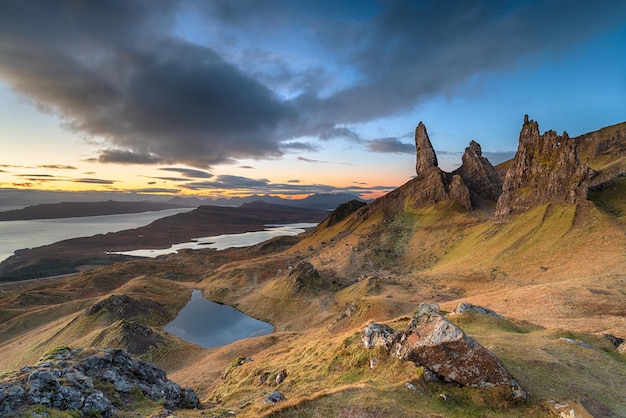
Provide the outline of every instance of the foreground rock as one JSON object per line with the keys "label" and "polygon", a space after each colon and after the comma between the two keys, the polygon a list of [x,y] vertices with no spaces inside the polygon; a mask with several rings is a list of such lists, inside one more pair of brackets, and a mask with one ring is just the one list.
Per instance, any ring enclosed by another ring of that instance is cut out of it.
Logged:
{"label": "foreground rock", "polygon": [[395,331],[387,325],[371,323],[362,332],[362,342],[365,347],[383,346],[400,359],[411,361],[428,371],[436,373],[443,380],[473,387],[488,387],[501,386],[510,387],[514,397],[526,399],[526,393],[503,367],[495,355],[468,336],[458,327],[440,314],[437,305],[421,304],[417,312],[404,332]]}
{"label": "foreground rock", "polygon": [[[20,411],[32,404],[40,404],[54,409],[79,411],[83,414],[98,414],[104,417],[110,417],[116,414],[123,416],[123,411],[118,411],[113,402],[117,399],[122,399],[122,406],[141,394],[154,401],[163,400],[166,409],[195,408],[201,404],[193,389],[181,387],[167,378],[165,371],[149,363],[134,359],[126,352],[115,349],[82,351],[62,348],[44,357],[41,362],[34,366],[24,367],[18,372],[0,383],[0,416],[11,414],[19,415]],[[105,386],[112,389],[105,391]]]}

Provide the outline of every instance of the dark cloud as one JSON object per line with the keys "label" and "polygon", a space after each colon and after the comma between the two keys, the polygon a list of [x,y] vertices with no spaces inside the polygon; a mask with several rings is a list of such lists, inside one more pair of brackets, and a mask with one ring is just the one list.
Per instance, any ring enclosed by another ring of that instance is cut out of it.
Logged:
{"label": "dark cloud", "polygon": [[161,168],[158,170],[166,171],[177,172],[186,177],[191,178],[210,178],[214,175],[205,171],[194,169],[183,168],[173,167],[167,167],[165,168]]}
{"label": "dark cloud", "polygon": [[363,141],[363,139],[358,133],[351,129],[346,127],[334,127],[329,129],[321,131],[319,134],[320,139],[325,140],[330,140],[339,138],[346,139],[353,141],[358,143]]}
{"label": "dark cloud", "polygon": [[291,179],[286,182],[288,183],[301,183],[301,180],[297,179]]}
{"label": "dark cloud", "polygon": [[262,190],[268,187],[269,180],[265,179],[253,179],[241,176],[227,175],[218,175],[213,181],[195,182],[186,184],[185,187],[196,190],[201,189],[233,189],[256,190]]}
{"label": "dark cloud", "polygon": [[148,153],[148,154],[125,150],[105,150],[101,151],[97,159],[87,160],[91,162],[109,163],[128,164],[148,164],[167,163],[163,159],[155,154]]}
{"label": "dark cloud", "polygon": [[15,176],[19,177],[38,178],[56,178],[55,176],[48,174],[16,174]]}
{"label": "dark cloud", "polygon": [[330,162],[319,160],[311,159],[304,157],[300,156],[296,159],[299,161],[310,163],[316,163],[314,164],[322,163],[327,164]]}
{"label": "dark cloud", "polygon": [[409,144],[399,141],[398,138],[392,137],[388,137],[386,138],[382,138],[370,140],[367,141],[367,147],[369,151],[380,153],[394,153],[415,154],[415,144]]}
{"label": "dark cloud", "polygon": [[312,159],[300,156],[296,159],[299,161],[310,163],[319,164],[327,164],[348,165],[352,165],[354,164],[342,162],[333,162],[321,160]]}
{"label": "dark cloud", "polygon": [[360,194],[371,193],[373,190],[386,192],[395,189],[396,186],[384,186],[364,187],[358,186],[338,187],[330,185],[318,184],[304,184],[298,180],[285,183],[272,183],[266,179],[255,179],[237,176],[221,175],[210,181],[197,182],[193,182],[180,186],[192,190],[235,190],[240,193],[256,193],[271,194],[296,195],[318,193],[337,193],[339,192]]}
{"label": "dark cloud", "polygon": [[144,188],[142,189],[134,189],[133,192],[136,193],[144,194],[157,193],[162,194],[160,193],[174,194],[179,192],[180,190],[179,189],[167,188]]}
{"label": "dark cloud", "polygon": [[151,177],[159,180],[177,182],[185,182],[190,180],[188,178],[174,177]]}
{"label": "dark cloud", "polygon": [[71,181],[78,183],[101,184],[104,185],[111,185],[115,183],[115,181],[103,179],[91,178],[80,178],[78,179],[74,179]]}
{"label": "dark cloud", "polygon": [[67,165],[61,165],[53,164],[51,165],[39,165],[35,167],[38,168],[47,169],[60,170],[76,170],[77,168],[73,166]]}
{"label": "dark cloud", "polygon": [[[43,110],[59,115],[67,127],[84,135],[102,138],[110,149],[102,150],[94,162],[131,164],[181,164],[202,168],[246,158],[273,158],[292,148],[307,146],[305,142],[284,142],[313,136],[322,140],[346,139],[360,143],[364,142],[352,125],[407,112],[436,95],[467,94],[468,86],[484,75],[502,71],[555,54],[600,31],[607,31],[624,22],[626,2],[614,0],[599,5],[581,0],[546,2],[495,2],[486,0],[351,2],[312,1],[306,2],[274,1],[260,5],[253,0],[204,2],[149,0],[93,2],[58,1],[52,6],[45,0],[5,0],[0,7],[0,78]],[[197,19],[193,43],[181,36],[183,11]],[[376,151],[401,145],[383,141],[366,143]],[[277,36],[295,50],[273,50]]]}
{"label": "dark cloud", "polygon": [[318,145],[311,142],[289,142],[281,144],[281,149],[285,151],[301,151],[318,152],[320,147]]}
{"label": "dark cloud", "polygon": [[246,165],[243,165],[239,166],[239,168],[246,169],[254,169],[254,167],[252,166]]}

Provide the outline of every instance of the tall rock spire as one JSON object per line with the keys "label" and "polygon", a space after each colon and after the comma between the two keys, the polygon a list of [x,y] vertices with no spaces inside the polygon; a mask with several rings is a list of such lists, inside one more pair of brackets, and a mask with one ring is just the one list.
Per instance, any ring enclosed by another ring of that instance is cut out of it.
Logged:
{"label": "tall rock spire", "polygon": [[415,131],[416,157],[416,173],[418,176],[427,170],[433,167],[437,167],[438,163],[436,155],[428,136],[425,125],[420,121]]}
{"label": "tall rock spire", "polygon": [[514,159],[506,175],[502,188],[502,193],[498,199],[494,216],[495,223],[503,223],[509,221],[511,216],[525,211],[533,207],[547,203],[558,203],[577,204],[586,200],[589,183],[592,175],[592,171],[587,163],[581,163],[578,158],[577,141],[569,137],[565,131],[562,136],[551,130],[541,134],[537,122],[529,119],[526,114],[520,134],[518,149]]}

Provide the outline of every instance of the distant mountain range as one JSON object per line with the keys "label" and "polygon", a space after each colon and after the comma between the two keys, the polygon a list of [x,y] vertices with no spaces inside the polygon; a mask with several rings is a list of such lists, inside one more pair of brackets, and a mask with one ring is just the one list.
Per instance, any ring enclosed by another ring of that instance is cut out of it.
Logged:
{"label": "distant mountain range", "polygon": [[358,195],[343,193],[339,194],[314,194],[302,199],[284,199],[279,197],[266,195],[254,195],[243,197],[222,198],[214,199],[212,198],[200,199],[196,197],[175,197],[169,200],[170,203],[189,206],[190,205],[201,206],[199,205],[231,206],[235,207],[247,203],[258,201],[286,206],[315,209],[324,210],[332,210],[342,204],[352,200],[359,200],[367,203],[369,201],[361,199]]}
{"label": "distant mountain range", "polygon": [[246,203],[261,202],[293,207],[320,210],[331,210],[342,204],[352,200],[361,200],[358,196],[350,194],[315,194],[303,199],[283,199],[279,197],[264,195],[255,195],[244,197],[223,198],[215,199],[210,198],[202,199],[195,197],[175,197],[166,202],[143,201],[139,202],[123,202],[110,200],[93,202],[67,202],[38,204],[19,209],[0,212],[0,221],[67,218],[134,213],[189,207],[206,206],[223,206],[238,207]]}

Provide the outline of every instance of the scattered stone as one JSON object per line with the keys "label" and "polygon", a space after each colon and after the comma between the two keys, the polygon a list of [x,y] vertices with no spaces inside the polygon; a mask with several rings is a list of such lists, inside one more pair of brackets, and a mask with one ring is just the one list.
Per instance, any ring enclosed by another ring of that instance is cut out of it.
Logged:
{"label": "scattered stone", "polygon": [[281,393],[277,391],[274,391],[268,395],[264,401],[264,403],[275,404],[283,401],[286,400],[285,396]]}
{"label": "scattered stone", "polygon": [[47,358],[51,355],[55,358],[64,358],[55,364],[45,361],[33,366],[24,367],[20,370],[29,374],[27,378],[19,377],[8,378],[0,382],[0,416],[12,414],[19,415],[20,411],[30,405],[39,404],[60,410],[79,410],[84,414],[97,413],[104,417],[109,417],[118,413],[107,395],[95,388],[95,381],[100,385],[107,383],[112,384],[121,399],[130,399],[132,390],[137,387],[147,397],[154,401],[163,399],[167,409],[195,408],[200,405],[199,399],[193,390],[189,388],[184,389],[167,378],[165,371],[149,363],[134,359],[126,352],[114,349],[94,350],[88,353],[69,349],[63,349],[43,356]]}
{"label": "scattered stone", "polygon": [[620,345],[626,341],[625,339],[615,336],[611,334],[603,334],[603,337],[609,341],[613,346],[614,349],[617,349]]}
{"label": "scattered stone", "polygon": [[370,369],[374,369],[374,368],[378,362],[378,358],[376,357],[372,357],[369,359],[369,363]]}
{"label": "scattered stone", "polygon": [[259,385],[260,385],[264,384],[267,380],[270,374],[269,372],[265,372],[259,376],[258,381]]}
{"label": "scattered stone", "polygon": [[393,347],[400,338],[401,334],[393,330],[392,328],[385,324],[380,324],[372,322],[362,331],[361,340],[365,348],[372,348],[378,346],[382,346],[389,350]]}
{"label": "scattered stone", "polygon": [[419,305],[418,310],[408,326],[406,332],[396,332],[387,325],[371,323],[362,331],[362,343],[367,348],[383,346],[392,352],[398,358],[410,361],[437,375],[442,379],[449,382],[455,382],[463,386],[480,387],[509,386],[514,397],[526,398],[526,393],[509,374],[504,368],[494,354],[465,334],[462,330],[440,314],[438,305],[423,304]]}
{"label": "scattered stone", "polygon": [[413,384],[409,382],[406,382],[405,385],[406,388],[413,391],[417,392],[421,394],[423,394],[423,391]]}
{"label": "scattered stone", "polygon": [[626,354],[626,342],[622,342],[616,349],[616,351],[623,354]]}
{"label": "scattered stone", "polygon": [[438,374],[428,369],[424,369],[423,378],[424,382],[440,382],[441,380]]}
{"label": "scattered stone", "polygon": [[504,316],[501,315],[490,309],[482,307],[483,306],[474,305],[468,302],[460,302],[453,310],[451,313],[452,316],[458,315],[462,315],[467,313],[474,314],[486,315],[496,317],[504,320]]}
{"label": "scattered stone", "polygon": [[595,349],[595,347],[589,344],[582,341],[572,339],[563,337],[562,337],[558,340],[565,342],[569,344],[573,344],[578,345],[585,348],[590,349]]}
{"label": "scattered stone", "polygon": [[286,371],[287,370],[283,370],[276,376],[275,380],[277,385],[281,384],[286,378],[288,375]]}

